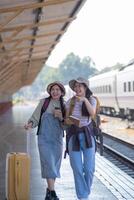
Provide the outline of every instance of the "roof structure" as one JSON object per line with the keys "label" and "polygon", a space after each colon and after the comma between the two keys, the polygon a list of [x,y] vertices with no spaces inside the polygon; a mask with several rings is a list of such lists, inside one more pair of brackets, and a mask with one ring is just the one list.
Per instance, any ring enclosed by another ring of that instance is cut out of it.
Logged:
{"label": "roof structure", "polygon": [[86,0],[11,0],[0,0],[0,96],[5,93],[11,95],[23,86],[31,84],[43,66],[58,42],[59,42],[62,35],[66,32],[69,25],[76,17],[77,12],[78,12]]}

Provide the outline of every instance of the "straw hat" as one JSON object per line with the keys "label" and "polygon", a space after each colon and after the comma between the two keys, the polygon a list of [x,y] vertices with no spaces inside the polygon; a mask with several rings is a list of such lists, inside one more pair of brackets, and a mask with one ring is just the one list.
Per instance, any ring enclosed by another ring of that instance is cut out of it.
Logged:
{"label": "straw hat", "polygon": [[69,81],[69,85],[72,90],[74,91],[74,87],[76,82],[79,83],[81,83],[85,85],[91,94],[92,94],[91,90],[89,88],[89,81],[86,79],[82,77],[78,77],[77,79],[73,79]]}
{"label": "straw hat", "polygon": [[58,85],[63,93],[63,97],[65,94],[65,89],[63,84],[58,81],[54,81],[56,82],[50,83],[47,87],[47,91],[50,95],[51,88],[55,85]]}

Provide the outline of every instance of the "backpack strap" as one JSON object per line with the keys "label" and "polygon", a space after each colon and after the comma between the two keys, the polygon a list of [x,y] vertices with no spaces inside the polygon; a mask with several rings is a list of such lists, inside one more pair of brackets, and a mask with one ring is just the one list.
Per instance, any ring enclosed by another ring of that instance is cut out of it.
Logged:
{"label": "backpack strap", "polygon": [[50,100],[49,96],[48,98],[46,98],[42,107],[42,112],[45,112],[49,104]]}
{"label": "backpack strap", "polygon": [[39,132],[41,121],[42,114],[45,112],[50,102],[50,98],[48,97],[49,98],[45,98],[45,100],[43,106],[42,106],[40,115],[38,127],[37,132],[37,136],[39,133]]}
{"label": "backpack strap", "polygon": [[74,108],[75,104],[75,100],[76,100],[75,96],[73,96],[70,101],[69,114],[69,116],[72,115]]}
{"label": "backpack strap", "polygon": [[101,121],[99,113],[100,113],[100,102],[98,98],[99,97],[93,96],[96,100],[96,112],[93,118],[92,119],[94,125],[98,128],[100,127]]}
{"label": "backpack strap", "polygon": [[96,116],[100,111],[100,102],[98,98],[99,97],[93,96],[96,100],[97,104],[96,102]]}

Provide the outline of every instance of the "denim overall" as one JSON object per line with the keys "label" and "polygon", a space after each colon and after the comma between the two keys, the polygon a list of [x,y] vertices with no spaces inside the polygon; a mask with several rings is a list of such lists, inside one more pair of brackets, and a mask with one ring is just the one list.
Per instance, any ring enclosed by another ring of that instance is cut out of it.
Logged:
{"label": "denim overall", "polygon": [[38,145],[40,157],[41,165],[42,178],[50,178],[54,179],[58,177],[60,177],[60,169],[62,157],[63,145],[63,129],[61,128],[59,120],[53,116],[53,114],[45,112],[46,113],[43,113],[41,120],[41,124],[38,137]]}

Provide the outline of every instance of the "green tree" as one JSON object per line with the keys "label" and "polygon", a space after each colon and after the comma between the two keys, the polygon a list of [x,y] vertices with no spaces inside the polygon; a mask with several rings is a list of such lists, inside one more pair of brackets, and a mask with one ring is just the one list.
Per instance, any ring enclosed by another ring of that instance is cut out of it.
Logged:
{"label": "green tree", "polygon": [[98,71],[95,67],[95,66],[91,58],[89,57],[85,57],[82,59],[78,56],[73,53],[70,53],[63,61],[60,65],[59,68],[56,68],[50,67],[46,65],[44,66],[31,86],[32,87],[23,88],[18,92],[18,96],[17,95],[17,94],[14,96],[18,97],[22,97],[32,99],[38,98],[41,92],[45,91],[45,90],[48,84],[56,80],[60,80],[61,81],[65,84],[68,84],[69,80],[76,78],[80,76],[87,78],[97,73]]}
{"label": "green tree", "polygon": [[70,53],[63,61],[60,65],[59,68],[59,73],[61,80],[62,81],[66,84],[67,84],[69,80],[80,76],[87,78],[89,78],[91,75],[96,73],[97,71],[97,69],[92,66],[93,64],[92,59],[89,57],[85,57],[81,60],[79,56],[77,56],[73,53]]}

